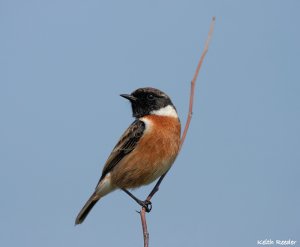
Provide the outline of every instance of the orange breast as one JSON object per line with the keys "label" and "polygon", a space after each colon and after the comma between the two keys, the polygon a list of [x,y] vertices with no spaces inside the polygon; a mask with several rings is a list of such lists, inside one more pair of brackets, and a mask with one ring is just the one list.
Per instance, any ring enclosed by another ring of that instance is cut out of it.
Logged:
{"label": "orange breast", "polygon": [[146,124],[146,128],[144,133],[137,146],[131,153],[124,157],[122,161],[115,167],[111,173],[111,180],[114,185],[120,188],[134,188],[151,183],[166,172],[172,165],[178,153],[180,144],[180,133],[181,129],[179,120],[177,118],[153,115],[151,115],[143,118]]}

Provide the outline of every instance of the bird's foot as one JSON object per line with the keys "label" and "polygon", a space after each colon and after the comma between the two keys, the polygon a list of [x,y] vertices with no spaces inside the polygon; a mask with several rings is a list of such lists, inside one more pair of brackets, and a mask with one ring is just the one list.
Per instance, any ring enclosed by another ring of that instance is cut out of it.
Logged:
{"label": "bird's foot", "polygon": [[145,208],[146,212],[149,213],[152,209],[152,205],[151,201],[146,200],[144,201],[140,201],[142,200],[138,201],[138,204],[144,208]]}

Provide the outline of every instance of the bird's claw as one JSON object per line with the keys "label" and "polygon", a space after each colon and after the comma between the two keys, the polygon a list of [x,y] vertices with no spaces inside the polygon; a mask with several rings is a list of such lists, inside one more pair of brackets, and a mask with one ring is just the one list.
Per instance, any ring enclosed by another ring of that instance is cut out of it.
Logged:
{"label": "bird's claw", "polygon": [[152,205],[151,201],[146,200],[144,201],[140,201],[139,205],[140,204],[144,209],[145,207],[145,210],[148,214],[152,209]]}

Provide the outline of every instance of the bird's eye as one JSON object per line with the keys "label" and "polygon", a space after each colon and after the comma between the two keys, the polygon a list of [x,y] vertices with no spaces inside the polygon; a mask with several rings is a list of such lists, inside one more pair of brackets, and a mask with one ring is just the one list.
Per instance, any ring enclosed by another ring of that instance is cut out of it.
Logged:
{"label": "bird's eye", "polygon": [[154,95],[152,94],[148,94],[147,97],[148,100],[154,100]]}

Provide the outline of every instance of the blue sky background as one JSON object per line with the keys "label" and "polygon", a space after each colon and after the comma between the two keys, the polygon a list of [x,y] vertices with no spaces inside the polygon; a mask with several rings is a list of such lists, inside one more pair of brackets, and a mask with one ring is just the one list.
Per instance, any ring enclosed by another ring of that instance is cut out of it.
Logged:
{"label": "blue sky background", "polygon": [[[208,247],[223,246],[257,246],[257,240],[268,238],[285,240],[291,238],[300,242],[300,178],[300,78],[299,74],[300,40],[300,2],[296,0],[211,1],[167,1],[163,0],[141,1],[28,1],[0,0],[0,107],[1,111],[0,132],[0,192],[1,196],[0,246],[142,246],[142,235],[139,215],[134,211],[140,208],[122,192],[114,192],[97,204],[83,225],[74,227],[75,217],[93,190],[100,176],[103,164],[121,134],[132,121],[129,103],[117,95],[145,86],[157,87],[170,95],[177,108],[184,123],[188,106],[189,84],[204,45],[212,15],[217,18],[213,40],[197,82],[193,119],[184,147],[173,168],[163,183],[159,192],[153,199],[153,211],[147,215],[151,246],[204,246]],[[153,186],[134,191],[137,196],[144,198]]]}

